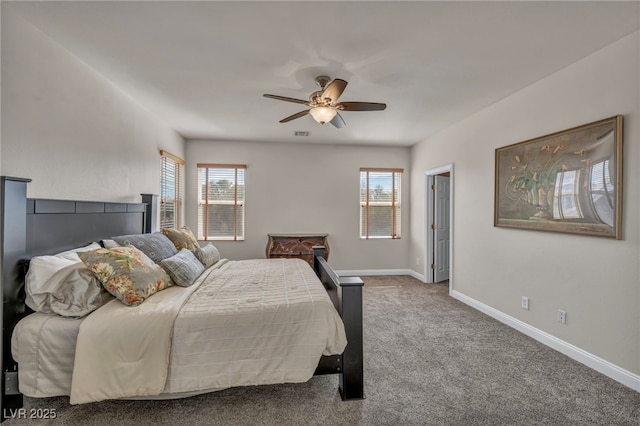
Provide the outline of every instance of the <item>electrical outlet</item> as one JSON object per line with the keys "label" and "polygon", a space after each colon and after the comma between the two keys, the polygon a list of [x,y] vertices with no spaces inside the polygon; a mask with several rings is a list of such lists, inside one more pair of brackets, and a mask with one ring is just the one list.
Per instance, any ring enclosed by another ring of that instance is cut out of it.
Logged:
{"label": "electrical outlet", "polygon": [[566,312],[562,310],[558,310],[558,316],[557,318],[558,322],[563,323],[561,324],[566,324],[567,317],[567,313]]}
{"label": "electrical outlet", "polygon": [[521,304],[522,309],[529,310],[529,301],[528,297],[522,295]]}

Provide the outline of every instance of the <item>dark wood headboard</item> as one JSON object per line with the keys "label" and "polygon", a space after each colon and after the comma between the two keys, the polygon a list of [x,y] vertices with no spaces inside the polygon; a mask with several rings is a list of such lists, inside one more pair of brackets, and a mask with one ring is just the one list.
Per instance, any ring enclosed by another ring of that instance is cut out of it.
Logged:
{"label": "dark wood headboard", "polygon": [[1,405],[3,416],[8,410],[22,406],[22,395],[17,392],[17,364],[11,355],[11,336],[16,323],[28,313],[25,304],[24,278],[28,261],[33,256],[57,253],[119,235],[135,234],[151,232],[156,228],[157,195],[142,194],[142,203],[123,203],[38,199],[27,199],[27,185],[31,180],[2,176],[0,180],[0,256],[2,293],[0,293],[3,319],[2,362]]}

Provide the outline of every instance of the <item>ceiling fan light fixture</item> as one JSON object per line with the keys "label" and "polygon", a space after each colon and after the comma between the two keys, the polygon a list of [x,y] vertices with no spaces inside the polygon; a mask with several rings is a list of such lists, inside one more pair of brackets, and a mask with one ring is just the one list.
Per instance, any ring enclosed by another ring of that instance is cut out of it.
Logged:
{"label": "ceiling fan light fixture", "polygon": [[336,116],[337,112],[334,108],[322,106],[318,106],[311,109],[309,112],[316,122],[323,124],[329,122]]}
{"label": "ceiling fan light fixture", "polygon": [[278,122],[285,123],[309,115],[319,124],[331,123],[335,128],[341,128],[346,125],[339,112],[340,111],[380,111],[386,109],[386,104],[382,103],[360,102],[353,101],[336,103],[338,99],[341,95],[349,82],[341,79],[335,79],[329,83],[330,77],[326,76],[320,76],[316,78],[316,83],[320,86],[321,90],[312,93],[307,101],[299,99],[276,95],[268,94],[262,96],[272,99],[306,105],[310,108],[287,117]]}

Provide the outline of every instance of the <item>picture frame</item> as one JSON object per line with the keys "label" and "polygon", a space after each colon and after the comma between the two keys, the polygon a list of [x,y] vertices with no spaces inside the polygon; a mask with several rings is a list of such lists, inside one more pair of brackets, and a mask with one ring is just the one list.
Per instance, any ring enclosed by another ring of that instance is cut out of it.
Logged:
{"label": "picture frame", "polygon": [[612,117],[496,149],[495,162],[494,226],[595,236],[622,239],[622,149],[623,115],[617,115]]}

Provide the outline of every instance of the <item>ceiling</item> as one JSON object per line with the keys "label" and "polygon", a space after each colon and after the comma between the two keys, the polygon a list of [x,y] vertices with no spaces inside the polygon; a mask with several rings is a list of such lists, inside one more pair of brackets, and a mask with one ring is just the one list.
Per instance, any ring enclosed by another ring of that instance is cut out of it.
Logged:
{"label": "ceiling", "polygon": [[[317,2],[234,1],[156,2],[83,1],[3,2],[2,7],[14,11],[124,91],[187,139],[273,141],[410,146],[640,28],[640,2],[399,2],[395,1]],[[313,78],[323,74],[350,82],[339,101],[386,102],[386,111],[341,113],[347,125],[342,129],[316,123],[309,115],[282,125],[278,121],[307,107],[262,97],[264,93],[304,99],[317,89]],[[295,137],[294,131],[310,131],[309,137]]]}

